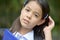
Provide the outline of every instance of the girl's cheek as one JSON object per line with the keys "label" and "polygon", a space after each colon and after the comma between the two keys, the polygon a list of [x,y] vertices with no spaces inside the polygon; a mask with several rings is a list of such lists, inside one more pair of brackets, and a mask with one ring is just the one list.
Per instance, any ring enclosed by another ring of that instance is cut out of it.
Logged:
{"label": "girl's cheek", "polygon": [[37,18],[33,17],[32,18],[32,22],[37,22],[39,20]]}
{"label": "girl's cheek", "polygon": [[24,14],[28,13],[24,10],[21,12]]}

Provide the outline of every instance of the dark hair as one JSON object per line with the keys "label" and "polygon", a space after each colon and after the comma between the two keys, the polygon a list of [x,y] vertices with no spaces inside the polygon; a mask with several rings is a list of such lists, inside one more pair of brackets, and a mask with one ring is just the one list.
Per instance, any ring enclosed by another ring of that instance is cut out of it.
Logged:
{"label": "dark hair", "polygon": [[[28,4],[30,1],[37,1],[38,4],[42,7],[42,11],[43,13],[42,13],[42,19],[45,19],[45,22],[42,24],[38,26],[37,25],[33,28],[34,31],[34,40],[43,40],[45,38],[45,35],[44,35],[43,29],[45,26],[48,26],[49,18],[48,18],[48,14],[49,14],[50,10],[47,0],[27,0],[25,1],[24,6],[26,6],[26,4]],[[20,28],[21,25],[19,25],[20,23],[19,23],[19,17],[14,22],[11,28],[10,29],[11,32],[14,32],[17,31]],[[16,27],[17,24],[17,27]],[[19,26],[18,25],[19,25]]]}

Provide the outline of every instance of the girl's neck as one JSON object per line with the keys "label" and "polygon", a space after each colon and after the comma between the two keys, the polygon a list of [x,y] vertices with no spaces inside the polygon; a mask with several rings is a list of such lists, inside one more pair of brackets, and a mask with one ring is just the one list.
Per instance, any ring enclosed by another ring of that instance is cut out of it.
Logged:
{"label": "girl's neck", "polygon": [[20,28],[19,33],[23,35],[31,31],[32,31],[32,29],[22,28],[21,26],[21,30]]}

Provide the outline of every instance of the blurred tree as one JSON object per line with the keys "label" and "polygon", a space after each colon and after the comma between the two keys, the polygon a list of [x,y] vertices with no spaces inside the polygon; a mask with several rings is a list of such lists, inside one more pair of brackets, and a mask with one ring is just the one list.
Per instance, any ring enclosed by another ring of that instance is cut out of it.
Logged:
{"label": "blurred tree", "polygon": [[13,20],[17,18],[16,17],[20,15],[20,13],[18,12],[21,8],[22,6],[23,0],[0,0],[0,27],[10,27],[11,25]]}

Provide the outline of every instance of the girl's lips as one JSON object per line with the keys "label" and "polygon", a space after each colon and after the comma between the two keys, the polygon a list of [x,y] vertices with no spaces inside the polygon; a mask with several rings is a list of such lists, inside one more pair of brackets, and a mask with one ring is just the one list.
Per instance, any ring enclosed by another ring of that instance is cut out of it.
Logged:
{"label": "girl's lips", "polygon": [[24,20],[24,23],[28,24],[30,22],[26,19],[22,19]]}

